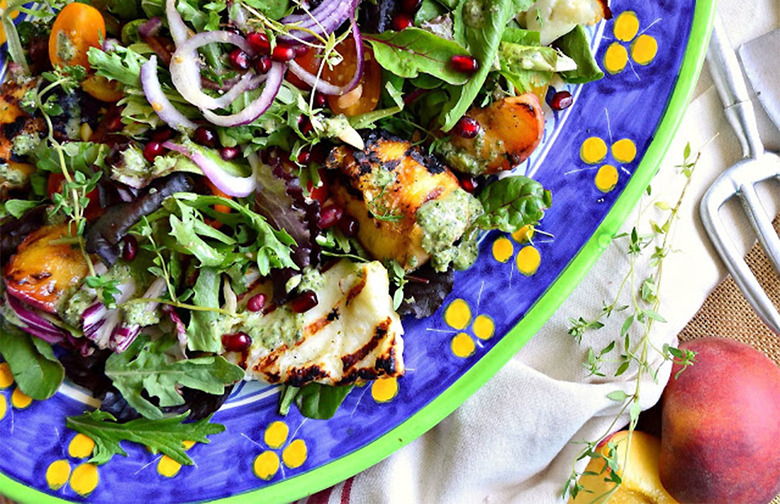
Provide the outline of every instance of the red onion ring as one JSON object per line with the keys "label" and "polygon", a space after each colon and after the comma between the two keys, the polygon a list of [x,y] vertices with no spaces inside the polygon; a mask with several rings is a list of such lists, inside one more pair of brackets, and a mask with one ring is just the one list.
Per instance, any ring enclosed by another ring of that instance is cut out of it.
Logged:
{"label": "red onion ring", "polygon": [[[246,82],[238,84],[217,99],[202,92],[201,76],[198,61],[197,48],[212,43],[228,43],[238,47],[253,56],[254,51],[245,39],[237,34],[225,31],[214,31],[196,34],[178,46],[171,59],[170,69],[172,81],[178,92],[188,101],[202,110],[210,110],[226,107],[242,93],[246,91],[250,84]],[[251,73],[244,76],[251,76]]]}
{"label": "red onion ring", "polygon": [[187,129],[193,130],[197,128],[196,124],[185,116],[173,106],[163,91],[157,73],[157,57],[152,55],[147,63],[141,66],[140,77],[143,91],[147,100],[160,118],[163,121],[170,127],[176,130]]}
{"label": "red onion ring", "polygon": [[340,96],[354,89],[359,83],[363,75],[364,69],[364,48],[362,40],[362,36],[355,21],[351,19],[351,23],[355,44],[357,65],[352,79],[345,86],[338,86],[331,84],[308,71],[301,66],[294,60],[288,61],[288,66],[291,72],[314,89],[326,95],[333,95]]}
{"label": "red onion ring", "polygon": [[263,114],[270,107],[280,88],[283,80],[284,72],[284,64],[277,62],[272,64],[271,69],[269,70],[263,91],[259,97],[238,113],[225,116],[218,115],[208,110],[203,111],[204,118],[213,124],[225,127],[232,127],[244,125],[251,123]]}
{"label": "red onion ring", "polygon": [[138,32],[141,37],[145,38],[157,35],[162,26],[162,21],[159,17],[155,16],[143,23],[138,27]]}
{"label": "red onion ring", "polygon": [[165,148],[179,153],[187,157],[193,162],[202,170],[204,175],[221,191],[230,196],[239,197],[247,196],[253,193],[257,187],[255,173],[247,177],[237,177],[226,172],[212,160],[197,151],[192,151],[186,147],[169,141],[167,141],[162,144]]}
{"label": "red onion ring", "polygon": [[171,35],[174,42],[177,46],[187,40],[190,32],[176,8],[176,0],[166,0],[166,15]]}
{"label": "red onion ring", "polygon": [[309,14],[290,16],[282,19],[283,23],[287,24],[292,31],[300,31],[301,34],[279,36],[277,40],[284,43],[307,42],[315,40],[317,36],[328,35],[333,32],[349,18],[354,18],[358,0],[333,0],[325,5],[321,5]]}

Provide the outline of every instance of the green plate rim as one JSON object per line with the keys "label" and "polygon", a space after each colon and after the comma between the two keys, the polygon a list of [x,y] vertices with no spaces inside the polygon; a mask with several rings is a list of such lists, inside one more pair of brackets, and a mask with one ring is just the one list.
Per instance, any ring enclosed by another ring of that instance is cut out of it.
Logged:
{"label": "green plate rim", "polygon": [[[377,463],[429,430],[451,413],[491,378],[543,325],[574,289],[607,247],[649,184],[679,127],[698,79],[704,61],[716,10],[717,0],[697,0],[689,41],[681,67],[679,78],[653,140],[623,192],[598,228],[557,279],[514,328],[507,333],[494,347],[452,385],[420,411],[380,438],[350,454],[312,471],[265,488],[250,491],[208,502],[223,504],[244,504],[247,498],[262,497],[265,504],[289,502],[302,498],[342,481]],[[28,487],[0,472],[0,493],[20,502],[51,503],[66,503],[70,502]]]}

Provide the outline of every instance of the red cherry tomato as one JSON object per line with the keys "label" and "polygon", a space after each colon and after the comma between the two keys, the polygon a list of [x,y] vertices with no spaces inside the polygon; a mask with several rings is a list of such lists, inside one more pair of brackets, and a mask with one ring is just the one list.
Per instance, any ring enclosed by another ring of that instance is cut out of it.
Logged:
{"label": "red cherry tomato", "polygon": [[[328,96],[328,104],[334,113],[349,116],[359,115],[374,110],[379,102],[382,86],[381,67],[375,59],[371,47],[365,46],[364,57],[364,72],[358,85],[352,91],[340,96]],[[335,48],[344,60],[332,68],[326,66],[323,70],[323,78],[334,85],[345,85],[352,79],[357,64],[356,59],[355,43],[353,38],[347,38]]]}

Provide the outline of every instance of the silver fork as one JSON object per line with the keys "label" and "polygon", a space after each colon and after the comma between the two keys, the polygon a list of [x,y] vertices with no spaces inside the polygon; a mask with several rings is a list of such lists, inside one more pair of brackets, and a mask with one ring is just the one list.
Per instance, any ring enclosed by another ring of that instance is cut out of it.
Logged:
{"label": "silver fork", "polygon": [[780,334],[780,315],[728,235],[734,231],[725,225],[719,214],[720,207],[733,197],[738,197],[759,241],[778,272],[780,272],[780,240],[755,189],[757,183],[780,176],[780,156],[765,150],[759,135],[754,111],[737,57],[729,41],[720,17],[716,17],[707,56],[710,69],[729,121],[741,143],[744,157],[718,177],[705,194],[700,204],[700,214],[706,231],[735,281],[757,314],[776,334]]}

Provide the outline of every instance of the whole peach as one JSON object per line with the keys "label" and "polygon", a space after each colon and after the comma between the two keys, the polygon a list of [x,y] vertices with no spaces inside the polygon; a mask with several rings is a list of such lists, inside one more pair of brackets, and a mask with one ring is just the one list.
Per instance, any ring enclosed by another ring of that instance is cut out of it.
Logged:
{"label": "whole peach", "polygon": [[674,498],[683,503],[703,503],[756,504],[768,502],[780,492],[780,368],[760,352],[745,344],[722,338],[703,338],[681,344],[680,348],[697,352],[694,365],[684,371],[675,379],[679,366],[675,365],[662,397],[662,443],[660,457],[660,478],[663,485]]}

